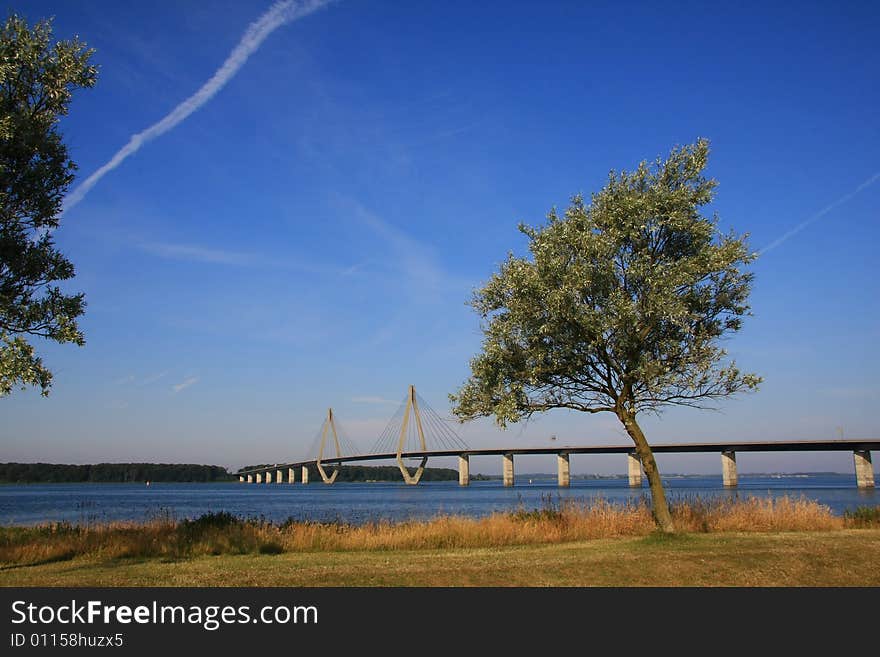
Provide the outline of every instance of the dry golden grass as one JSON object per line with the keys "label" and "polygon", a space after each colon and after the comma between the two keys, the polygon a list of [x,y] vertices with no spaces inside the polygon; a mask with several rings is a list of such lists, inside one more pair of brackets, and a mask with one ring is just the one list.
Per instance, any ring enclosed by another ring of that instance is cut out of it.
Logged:
{"label": "dry golden grass", "polygon": [[726,532],[825,531],[842,529],[849,525],[846,518],[832,515],[829,508],[813,501],[800,498],[781,497],[777,499],[749,497],[744,500],[721,500],[688,502],[674,505],[673,514],[677,527],[684,531],[697,532]]}
{"label": "dry golden grass", "polygon": [[[647,536],[656,529],[646,503],[619,505],[600,500],[589,503],[546,503],[543,509],[495,514],[481,519],[445,515],[428,521],[375,523],[358,526],[301,522],[276,524],[255,520],[241,520],[223,512],[181,522],[158,520],[144,524],[120,523],[86,527],[64,524],[29,527],[0,528],[0,563],[8,566],[49,563],[84,556],[97,559],[142,558],[179,559],[210,555],[297,552],[435,550],[550,544],[609,538]],[[810,500],[785,498],[773,499],[748,498],[743,500],[689,500],[671,505],[677,529],[682,532],[752,532],[827,531],[865,525],[863,517],[858,520],[833,516],[828,508]]]}

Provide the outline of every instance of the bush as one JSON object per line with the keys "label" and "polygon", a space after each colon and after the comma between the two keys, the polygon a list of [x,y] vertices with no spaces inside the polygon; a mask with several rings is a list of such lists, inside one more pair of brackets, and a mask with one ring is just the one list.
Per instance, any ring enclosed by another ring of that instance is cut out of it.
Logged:
{"label": "bush", "polygon": [[221,529],[236,525],[242,522],[238,517],[226,511],[210,512],[191,520],[186,520],[181,523],[181,526],[196,531],[208,529]]}
{"label": "bush", "polygon": [[844,519],[847,526],[859,528],[880,526],[880,506],[860,506],[853,510],[846,510],[844,513]]}

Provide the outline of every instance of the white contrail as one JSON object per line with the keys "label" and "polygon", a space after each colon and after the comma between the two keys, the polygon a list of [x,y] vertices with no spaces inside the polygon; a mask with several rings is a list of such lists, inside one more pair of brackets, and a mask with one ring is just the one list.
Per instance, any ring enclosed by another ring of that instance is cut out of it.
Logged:
{"label": "white contrail", "polygon": [[762,255],[775,248],[790,238],[840,205],[850,200],[860,192],[880,180],[880,172],[877,172],[851,192],[838,199],[806,220],[796,226],[774,241],[770,244],[759,251],[757,255]]}
{"label": "white contrail", "polygon": [[130,140],[106,163],[86,179],[67,196],[64,203],[64,212],[79,203],[102,177],[117,167],[127,158],[136,152],[146,143],[173,129],[190,115],[214,97],[239,70],[272,32],[286,24],[320,9],[333,0],[284,0],[273,4],[270,8],[248,27],[241,39],[215,74],[192,95],[178,105],[161,120],[142,131],[131,136]]}
{"label": "white contrail", "polygon": [[199,382],[199,377],[187,377],[183,382],[176,384],[172,386],[172,391],[176,394],[185,389]]}

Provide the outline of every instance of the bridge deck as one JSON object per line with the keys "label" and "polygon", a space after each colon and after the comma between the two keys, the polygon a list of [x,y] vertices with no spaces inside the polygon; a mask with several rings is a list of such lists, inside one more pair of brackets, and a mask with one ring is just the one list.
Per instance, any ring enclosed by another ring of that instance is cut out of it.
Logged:
{"label": "bridge deck", "polygon": [[[653,453],[706,453],[732,451],[737,452],[839,451],[880,451],[880,440],[868,439],[864,440],[798,440],[790,441],[688,443],[652,444]],[[405,452],[401,455],[405,458],[471,456],[498,456],[506,454],[521,455],[544,455],[564,453],[573,454],[624,454],[634,452],[634,445],[573,446],[557,445],[550,447],[534,447],[446,450]],[[384,453],[347,456],[322,459],[322,463],[336,464],[365,461],[396,459],[397,453]],[[262,467],[239,470],[235,475],[255,474],[277,469],[301,467],[316,464],[316,459],[302,461],[282,463]]]}

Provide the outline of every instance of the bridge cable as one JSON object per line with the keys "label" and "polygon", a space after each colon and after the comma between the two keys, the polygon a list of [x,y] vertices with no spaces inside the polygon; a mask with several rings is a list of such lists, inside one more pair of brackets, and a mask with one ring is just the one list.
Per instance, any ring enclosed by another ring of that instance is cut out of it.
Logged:
{"label": "bridge cable", "polygon": [[341,453],[342,456],[355,456],[360,454],[360,451],[355,442],[349,437],[342,424],[334,416],[334,421],[337,431]]}
{"label": "bridge cable", "polygon": [[[448,424],[418,393],[416,396],[422,428],[425,438],[426,450],[431,451],[453,451],[470,449],[467,445]],[[395,454],[399,444],[405,414],[408,412],[407,407],[408,398],[406,396],[371,448],[370,454]],[[418,425],[415,418],[414,408],[408,420],[403,442],[403,452],[421,452],[422,448],[418,432]]]}
{"label": "bridge cable", "polygon": [[438,432],[438,438],[444,446],[451,450],[462,449],[469,449],[467,444],[448,424],[424,399],[417,395],[418,400],[420,407],[424,412],[422,417],[427,417],[432,420]]}
{"label": "bridge cable", "polygon": [[403,415],[406,409],[406,397],[404,399],[374,444],[370,451],[371,454],[390,453],[396,450],[395,440],[399,438],[400,430],[403,419]]}
{"label": "bridge cable", "polygon": [[312,460],[317,458],[318,453],[326,419],[321,424],[315,436],[306,453],[304,460]]}

